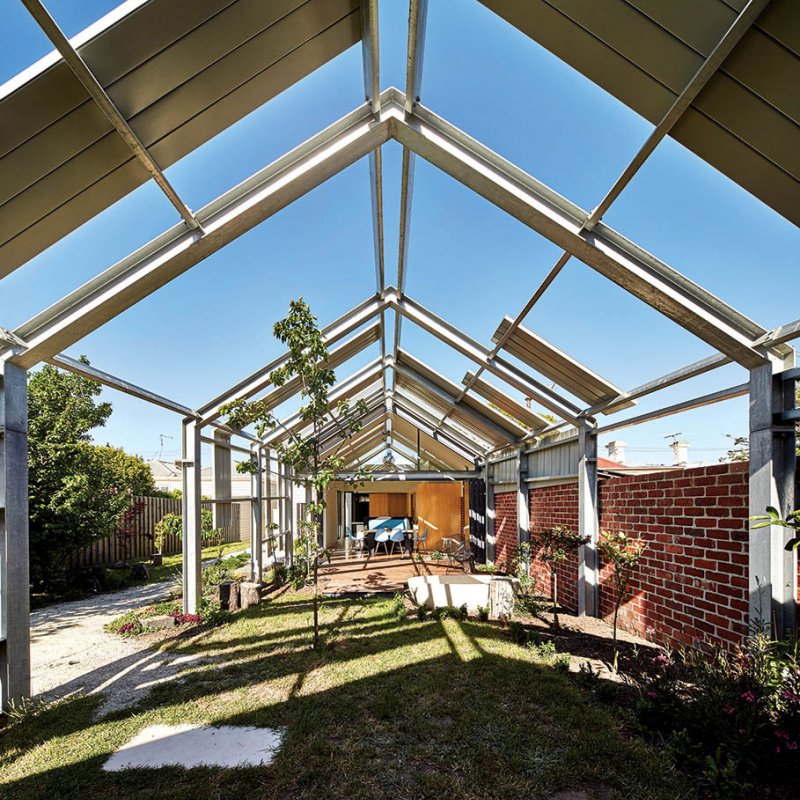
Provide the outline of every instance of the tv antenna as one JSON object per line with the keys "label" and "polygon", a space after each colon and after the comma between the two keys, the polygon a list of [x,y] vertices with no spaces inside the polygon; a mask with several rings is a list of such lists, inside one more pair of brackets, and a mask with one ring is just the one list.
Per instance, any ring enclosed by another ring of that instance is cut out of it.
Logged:
{"label": "tv antenna", "polygon": [[157,460],[161,461],[162,460],[164,445],[166,439],[173,439],[174,437],[170,435],[163,434],[159,434],[160,442],[160,447],[158,453]]}
{"label": "tv antenna", "polygon": [[667,439],[671,439],[673,443],[679,439],[677,438],[683,434],[681,432],[677,432],[675,433],[668,434],[663,437],[663,438]]}

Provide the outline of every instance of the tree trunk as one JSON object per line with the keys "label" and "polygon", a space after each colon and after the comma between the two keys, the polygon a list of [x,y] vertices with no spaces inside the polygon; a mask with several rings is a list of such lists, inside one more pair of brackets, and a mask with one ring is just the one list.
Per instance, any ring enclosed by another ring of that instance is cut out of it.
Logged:
{"label": "tree trunk", "polygon": [[617,633],[618,615],[621,603],[618,599],[615,605],[613,620],[613,671],[618,672],[618,654]]}
{"label": "tree trunk", "polygon": [[551,569],[553,589],[553,605],[552,609],[553,613],[553,625],[555,629],[559,629],[560,625],[557,608],[558,608],[558,576],[555,568]]}

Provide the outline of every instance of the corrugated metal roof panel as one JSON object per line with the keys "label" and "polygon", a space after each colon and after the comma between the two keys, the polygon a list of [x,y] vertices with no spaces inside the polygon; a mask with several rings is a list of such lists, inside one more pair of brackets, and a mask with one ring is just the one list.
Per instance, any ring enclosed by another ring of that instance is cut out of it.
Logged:
{"label": "corrugated metal roof panel", "polygon": [[[359,0],[234,0],[149,0],[78,48],[79,52],[160,166],[165,168],[360,40]],[[147,180],[146,172],[62,60],[33,73],[23,84],[13,80],[0,89],[0,116],[4,119],[0,143],[0,274],[6,274]]]}
{"label": "corrugated metal roof panel", "polygon": [[[791,221],[800,224],[800,80],[800,4],[792,0],[773,0],[670,132],[671,136]],[[719,0],[700,0],[660,3],[650,0],[607,0],[603,3],[588,3],[577,0],[530,0],[524,4],[512,0],[481,0],[485,5],[646,118],[656,124],[735,19],[737,11]]]}

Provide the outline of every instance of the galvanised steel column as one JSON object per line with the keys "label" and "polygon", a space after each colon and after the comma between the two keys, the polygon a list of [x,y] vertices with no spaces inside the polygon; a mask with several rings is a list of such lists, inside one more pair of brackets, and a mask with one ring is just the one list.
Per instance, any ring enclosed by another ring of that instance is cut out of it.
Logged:
{"label": "galvanised steel column", "polygon": [[517,453],[516,470],[517,513],[518,543],[530,543],[530,518],[529,495],[529,486],[527,482],[528,472],[528,456],[523,452],[523,448],[521,445]]}
{"label": "galvanised steel column", "polygon": [[[794,382],[781,380],[780,372],[793,366],[794,353],[784,361],[770,358],[769,363],[750,371],[749,502],[751,516],[764,515],[768,506],[775,507],[784,517],[795,508],[794,488],[796,465],[794,425],[780,420],[784,411],[794,407]],[[795,603],[796,589],[795,554],[783,549],[792,532],[780,527],[773,526],[763,529],[749,529],[749,630],[763,630],[776,637],[782,637],[794,631],[796,610]]]}
{"label": "galvanised steel column", "polygon": [[0,702],[4,709],[30,695],[29,567],[28,451],[27,376],[26,370],[6,362],[0,368]]}
{"label": "galvanised steel column", "polygon": [[201,579],[202,518],[201,490],[202,486],[201,428],[195,419],[186,419],[183,425],[183,494],[182,498],[183,528],[182,548],[183,556],[183,613],[197,613],[202,595]]}
{"label": "galvanised steel column", "polygon": [[257,472],[252,476],[251,483],[252,490],[251,509],[252,513],[251,530],[251,571],[250,578],[252,582],[261,583],[263,575],[263,474],[264,467],[263,462],[263,448],[258,446],[253,456]]}
{"label": "galvanised steel column", "polygon": [[599,528],[597,466],[597,435],[591,427],[584,423],[579,429],[579,439],[580,455],[578,466],[578,504],[579,534],[589,540],[579,551],[578,582],[578,615],[599,616],[599,570],[598,549]]}

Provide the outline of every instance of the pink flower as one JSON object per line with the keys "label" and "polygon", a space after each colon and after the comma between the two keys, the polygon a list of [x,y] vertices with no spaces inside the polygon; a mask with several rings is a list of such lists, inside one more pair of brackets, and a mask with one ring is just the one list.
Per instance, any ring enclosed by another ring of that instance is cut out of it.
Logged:
{"label": "pink flower", "polygon": [[791,750],[797,750],[798,748],[798,742],[796,741],[790,741],[792,742],[787,742],[786,747]]}
{"label": "pink flower", "polygon": [[748,703],[753,703],[756,701],[756,697],[752,691],[747,691],[740,695],[743,700]]}
{"label": "pink flower", "polygon": [[657,695],[658,694],[654,691],[651,690],[647,691],[647,697],[650,698],[655,698]]}
{"label": "pink flower", "polygon": [[789,738],[789,734],[787,731],[780,729],[776,729],[773,734],[778,738],[788,740]]}
{"label": "pink flower", "polygon": [[736,712],[736,708],[735,707],[731,705],[727,705],[723,710],[724,713],[729,716],[734,714]]}

